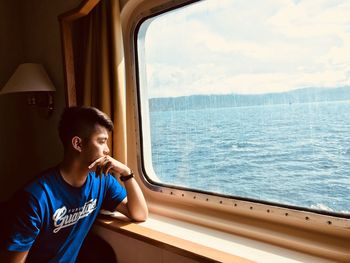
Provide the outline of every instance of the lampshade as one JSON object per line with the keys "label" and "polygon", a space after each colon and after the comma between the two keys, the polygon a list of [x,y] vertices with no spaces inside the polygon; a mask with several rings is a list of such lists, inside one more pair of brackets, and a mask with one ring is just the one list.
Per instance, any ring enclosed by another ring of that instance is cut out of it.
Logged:
{"label": "lampshade", "polygon": [[56,91],[44,68],[41,64],[31,63],[25,63],[19,65],[14,73],[0,92],[0,94],[3,94],[19,92],[25,92],[46,91]]}

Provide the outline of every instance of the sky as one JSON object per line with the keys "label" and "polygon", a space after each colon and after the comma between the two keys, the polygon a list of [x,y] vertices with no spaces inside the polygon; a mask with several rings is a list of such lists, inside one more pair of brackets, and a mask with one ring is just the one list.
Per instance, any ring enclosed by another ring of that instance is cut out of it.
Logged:
{"label": "sky", "polygon": [[144,56],[140,56],[139,63],[145,65],[145,77],[149,97],[164,97],[185,96],[197,94],[259,94],[275,92],[282,92],[305,87],[336,87],[350,85],[350,1],[330,0],[263,0],[205,0],[156,17],[142,29],[145,33],[144,39],[139,38],[139,49],[144,48]]}

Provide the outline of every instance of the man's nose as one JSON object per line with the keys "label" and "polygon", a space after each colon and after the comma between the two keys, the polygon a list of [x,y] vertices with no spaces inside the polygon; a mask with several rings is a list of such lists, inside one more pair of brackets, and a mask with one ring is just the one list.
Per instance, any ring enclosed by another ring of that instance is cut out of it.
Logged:
{"label": "man's nose", "polygon": [[108,146],[106,144],[106,146],[103,152],[105,155],[108,155],[110,151]]}

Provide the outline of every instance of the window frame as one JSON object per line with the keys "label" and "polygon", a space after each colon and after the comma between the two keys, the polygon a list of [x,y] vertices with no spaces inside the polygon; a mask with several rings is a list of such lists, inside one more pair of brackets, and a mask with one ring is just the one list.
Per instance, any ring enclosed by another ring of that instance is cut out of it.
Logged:
{"label": "window frame", "polygon": [[[175,10],[184,6],[189,5],[195,2],[199,2],[200,0],[195,1],[188,1],[189,3],[182,4],[153,13],[151,15],[143,17],[136,25],[134,36],[135,56],[135,75],[137,83],[137,100],[139,121],[140,139],[140,157],[142,161],[141,165],[143,174],[148,187],[152,189],[165,187],[171,189],[177,189],[183,191],[189,191],[202,194],[221,197],[222,198],[226,198],[263,204],[272,206],[276,206],[290,209],[316,213],[318,214],[350,219],[350,214],[343,214],[343,213],[320,210],[310,208],[291,205],[245,197],[214,192],[169,184],[164,182],[158,182],[152,179],[153,175],[150,176],[147,172],[147,170],[152,173],[156,174],[152,166],[146,167],[145,160],[152,162],[150,153],[145,153],[145,148],[148,149],[151,147],[150,137],[145,139],[143,136],[146,132],[147,136],[150,131],[146,131],[145,125],[149,124],[149,118],[150,114],[147,102],[148,98],[142,98],[141,91],[140,75],[139,74],[140,66],[138,62],[139,57],[137,44],[138,40],[137,36],[143,23],[149,19],[153,18],[170,11]],[[149,115],[143,118],[143,112]],[[143,104],[142,101],[146,101],[146,104]],[[146,109],[142,109],[143,106]]]}
{"label": "window frame", "polygon": [[137,178],[147,200],[151,213],[155,213],[197,224],[203,226],[243,236],[268,243],[332,259],[343,260],[350,258],[350,252],[347,252],[346,242],[350,243],[350,216],[339,213],[328,212],[286,205],[240,197],[236,197],[170,185],[163,183],[154,183],[146,173],[143,147],[145,138],[142,137],[142,119],[140,91],[138,69],[137,38],[138,27],[147,19],[172,10],[199,1],[173,0],[152,0],[148,1],[127,1],[123,7],[121,16],[123,28],[125,56],[126,76],[127,119],[128,163],[131,167],[137,167]]}

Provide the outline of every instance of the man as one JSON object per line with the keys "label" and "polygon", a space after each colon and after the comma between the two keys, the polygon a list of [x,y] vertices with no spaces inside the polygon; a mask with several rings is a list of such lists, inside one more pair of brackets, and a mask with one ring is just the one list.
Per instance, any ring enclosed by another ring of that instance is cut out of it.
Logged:
{"label": "man", "polygon": [[[72,107],[66,109],[61,118],[59,126],[59,135],[64,147],[64,159],[58,166],[47,171],[27,185],[17,196],[11,204],[14,216],[9,225],[10,228],[8,238],[5,239],[5,248],[0,257],[0,262],[75,262],[80,248],[100,209],[117,210],[133,220],[138,221],[146,220],[148,213],[146,202],[130,168],[110,156],[107,144],[108,134],[113,128],[113,124],[107,115],[95,108],[89,107]],[[114,176],[119,175],[125,187],[122,187]]]}

